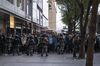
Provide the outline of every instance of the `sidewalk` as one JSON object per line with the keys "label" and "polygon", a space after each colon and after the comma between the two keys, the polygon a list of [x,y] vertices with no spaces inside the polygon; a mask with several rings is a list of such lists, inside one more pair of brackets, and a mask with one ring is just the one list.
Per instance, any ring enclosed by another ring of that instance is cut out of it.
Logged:
{"label": "sidewalk", "polygon": [[[42,57],[39,55],[35,55],[37,54],[33,55],[32,57],[30,56],[24,56],[26,55],[22,56],[0,56],[0,66],[85,66],[85,59],[80,60],[78,59],[74,59],[72,58],[72,54],[60,55],[55,54],[51,54],[47,57]],[[100,54],[95,54],[94,59],[94,66],[100,66]]]}

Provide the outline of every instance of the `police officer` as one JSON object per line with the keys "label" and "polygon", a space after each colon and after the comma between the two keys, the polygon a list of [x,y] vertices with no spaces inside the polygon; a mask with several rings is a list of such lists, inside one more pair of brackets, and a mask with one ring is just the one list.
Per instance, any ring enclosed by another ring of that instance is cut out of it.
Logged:
{"label": "police officer", "polygon": [[60,33],[59,42],[59,47],[58,52],[59,54],[63,54],[64,52],[64,44],[65,46],[63,37]]}
{"label": "police officer", "polygon": [[76,54],[78,42],[78,38],[75,34],[73,40],[73,58],[76,58],[77,57]]}
{"label": "police officer", "polygon": [[32,36],[30,36],[28,40],[28,44],[27,51],[27,55],[33,56],[33,51],[35,44],[35,42]]}
{"label": "police officer", "polygon": [[1,52],[2,54],[5,53],[5,48],[6,38],[4,34],[2,34],[1,37],[1,42],[0,40],[1,46]]}
{"label": "police officer", "polygon": [[20,55],[19,51],[20,52],[21,40],[18,35],[16,35],[13,42],[13,54],[14,56],[16,52],[19,56]]}
{"label": "police officer", "polygon": [[48,38],[46,34],[45,34],[41,36],[41,48],[42,46],[41,50],[42,48],[41,55],[42,57],[45,52],[46,56],[48,56]]}
{"label": "police officer", "polygon": [[6,49],[7,50],[5,50],[7,54],[10,54],[11,46],[11,44],[12,38],[10,34],[6,37],[6,47],[5,45]]}

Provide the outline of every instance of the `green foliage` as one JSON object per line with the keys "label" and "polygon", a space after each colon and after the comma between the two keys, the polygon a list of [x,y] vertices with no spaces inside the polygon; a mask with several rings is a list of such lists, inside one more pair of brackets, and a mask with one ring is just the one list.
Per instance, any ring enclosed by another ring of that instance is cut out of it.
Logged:
{"label": "green foliage", "polygon": [[[56,0],[58,5],[60,6],[60,9],[62,13],[62,19],[63,23],[67,25],[69,21],[70,22],[72,20],[76,21],[77,22],[78,21],[80,17],[79,17],[82,9],[79,8],[82,7],[78,5],[81,4],[82,5],[84,9],[83,20],[84,20],[85,20],[85,16],[87,11],[88,5],[89,0]],[[77,1],[79,1],[79,4],[77,4]],[[84,21],[83,21],[83,25],[84,25]]]}
{"label": "green foliage", "polygon": [[72,20],[76,20],[76,17],[79,17],[80,9],[79,11],[78,5],[77,5],[75,0],[56,0],[58,4],[59,6],[60,4],[60,9],[62,13],[62,19],[63,23],[67,25],[69,21],[70,23]]}

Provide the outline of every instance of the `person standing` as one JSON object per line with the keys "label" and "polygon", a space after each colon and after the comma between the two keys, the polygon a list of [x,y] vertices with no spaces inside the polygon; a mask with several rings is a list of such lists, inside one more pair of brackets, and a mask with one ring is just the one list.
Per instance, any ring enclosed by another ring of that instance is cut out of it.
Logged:
{"label": "person standing", "polygon": [[53,52],[54,48],[53,42],[53,38],[52,34],[49,34],[48,39],[49,49],[48,47],[49,51],[49,52]]}
{"label": "person standing", "polygon": [[35,42],[32,36],[30,36],[28,40],[28,44],[27,51],[27,55],[33,56],[33,52],[35,44]]}
{"label": "person standing", "polygon": [[41,47],[42,50],[41,55],[42,57],[45,52],[46,56],[48,56],[48,36],[45,34],[41,36],[41,42],[42,40],[41,45],[42,49]]}
{"label": "person standing", "polygon": [[58,52],[59,54],[63,54],[64,52],[64,47],[65,47],[63,35],[61,34],[60,33],[59,44],[59,48]]}
{"label": "person standing", "polygon": [[18,52],[20,52],[21,40],[18,36],[19,35],[16,35],[13,42],[13,54],[14,56],[16,52],[18,56],[19,55],[21,54]]}
{"label": "person standing", "polygon": [[11,48],[12,39],[12,35],[11,34],[8,34],[7,38],[6,36],[6,40],[5,51],[7,54],[10,54]]}
{"label": "person standing", "polygon": [[73,37],[73,58],[76,58],[77,57],[76,54],[78,42],[78,38],[75,34]]}
{"label": "person standing", "polygon": [[57,35],[53,35],[53,41],[54,47],[54,51],[56,51],[57,45]]}
{"label": "person standing", "polygon": [[65,51],[67,54],[68,50],[68,46],[69,42],[68,34],[66,34],[65,37],[64,41],[65,43]]}
{"label": "person standing", "polygon": [[1,42],[0,40],[1,44],[1,50],[2,54],[5,53],[5,48],[6,38],[4,34],[2,34],[1,37]]}

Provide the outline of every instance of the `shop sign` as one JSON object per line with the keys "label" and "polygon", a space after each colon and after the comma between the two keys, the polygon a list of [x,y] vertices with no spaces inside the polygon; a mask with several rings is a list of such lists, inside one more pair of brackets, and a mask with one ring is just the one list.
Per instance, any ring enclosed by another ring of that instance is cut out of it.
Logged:
{"label": "shop sign", "polygon": [[22,28],[17,26],[16,29],[20,29]]}
{"label": "shop sign", "polygon": [[15,27],[15,23],[14,16],[10,15],[10,28],[14,28]]}

